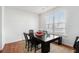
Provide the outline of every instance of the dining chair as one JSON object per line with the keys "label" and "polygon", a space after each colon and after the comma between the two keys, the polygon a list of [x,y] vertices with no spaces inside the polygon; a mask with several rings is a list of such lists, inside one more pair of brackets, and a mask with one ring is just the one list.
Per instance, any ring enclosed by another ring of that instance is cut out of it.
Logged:
{"label": "dining chair", "polygon": [[30,38],[28,34],[24,32],[23,35],[24,33],[25,41],[25,49],[26,47],[28,52],[29,51],[30,45],[31,41],[30,43]]}
{"label": "dining chair", "polygon": [[33,47],[35,49],[34,51],[36,54],[36,51],[38,47],[38,46],[40,43],[39,39],[34,36],[34,31],[32,30],[31,29],[29,33],[31,44],[31,52]]}
{"label": "dining chair", "polygon": [[36,38],[34,36],[30,36],[31,42],[31,52],[33,47],[34,49],[35,47],[35,51],[34,51],[36,54],[36,51],[38,47],[38,46],[40,43],[40,41]]}
{"label": "dining chair", "polygon": [[77,36],[75,41],[73,47],[76,48],[76,44],[79,40],[79,37]]}
{"label": "dining chair", "polygon": [[74,46],[73,46],[75,50],[75,53],[79,53],[79,37],[77,35],[75,42],[74,41]]}
{"label": "dining chair", "polygon": [[29,30],[29,34],[34,34],[34,30],[30,29],[32,30]]}

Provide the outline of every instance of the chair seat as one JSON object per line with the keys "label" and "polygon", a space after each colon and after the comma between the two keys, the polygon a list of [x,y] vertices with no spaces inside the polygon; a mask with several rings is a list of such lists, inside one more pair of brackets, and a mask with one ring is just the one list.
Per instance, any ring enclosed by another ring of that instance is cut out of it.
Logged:
{"label": "chair seat", "polygon": [[34,34],[29,34],[31,42],[31,52],[33,47],[35,48],[35,53],[37,49],[37,46],[41,43],[37,40],[40,40],[36,38],[35,39]]}

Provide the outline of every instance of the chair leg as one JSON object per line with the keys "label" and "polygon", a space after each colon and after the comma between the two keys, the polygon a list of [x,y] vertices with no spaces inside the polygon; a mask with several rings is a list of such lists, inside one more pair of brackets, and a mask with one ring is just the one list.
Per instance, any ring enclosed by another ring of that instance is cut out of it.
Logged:
{"label": "chair leg", "polygon": [[26,49],[26,44],[25,47]]}
{"label": "chair leg", "polygon": [[25,44],[25,48],[27,48],[27,41]]}
{"label": "chair leg", "polygon": [[62,43],[62,37],[60,37],[58,41],[58,45],[61,45]]}
{"label": "chair leg", "polygon": [[36,54],[36,50],[37,46],[35,44],[35,51],[34,51]]}
{"label": "chair leg", "polygon": [[31,46],[31,50],[29,51],[32,51],[32,43]]}
{"label": "chair leg", "polygon": [[27,43],[25,43],[25,48],[27,48]]}
{"label": "chair leg", "polygon": [[27,51],[29,51],[29,43],[28,41],[28,46]]}

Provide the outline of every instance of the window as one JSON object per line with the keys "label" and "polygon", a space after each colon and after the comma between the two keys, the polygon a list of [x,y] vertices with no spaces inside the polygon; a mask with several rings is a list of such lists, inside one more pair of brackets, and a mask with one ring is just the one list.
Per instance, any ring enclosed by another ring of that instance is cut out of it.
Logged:
{"label": "window", "polygon": [[47,31],[50,33],[57,34],[65,34],[65,24],[64,11],[57,11],[59,12],[49,14],[47,17],[45,26]]}

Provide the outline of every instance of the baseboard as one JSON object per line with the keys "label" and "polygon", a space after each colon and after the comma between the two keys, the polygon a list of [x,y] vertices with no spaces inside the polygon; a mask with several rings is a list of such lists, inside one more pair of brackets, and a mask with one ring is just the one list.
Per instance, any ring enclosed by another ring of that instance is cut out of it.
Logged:
{"label": "baseboard", "polygon": [[[73,47],[62,43],[62,45],[68,48],[73,49],[75,49]],[[25,40],[19,40],[19,41],[8,43],[5,44],[5,45],[13,43],[15,43],[20,42]],[[55,42],[56,44],[58,43],[56,42]],[[4,47],[5,47],[5,46],[4,45]]]}
{"label": "baseboard", "polygon": [[[70,45],[62,44],[64,46],[71,49],[74,50],[74,48],[72,46],[69,46]],[[5,45],[12,44],[12,43],[17,43],[17,42],[20,42],[25,40],[20,40],[15,42],[7,43]],[[3,49],[0,49],[0,52],[2,52],[4,49],[6,47],[4,46],[4,48]],[[57,44],[57,42],[55,42],[55,44]],[[54,43],[54,42],[53,42]]]}
{"label": "baseboard", "polygon": [[[18,40],[18,41],[6,43],[5,45],[6,45],[10,44],[20,42],[25,40]],[[5,47],[5,46],[4,45],[4,47]]]}
{"label": "baseboard", "polygon": [[[62,45],[73,50],[75,49],[73,47],[62,43]],[[55,42],[56,44],[58,43],[56,42]]]}
{"label": "baseboard", "polygon": [[0,53],[2,53],[5,46],[5,44],[3,44],[3,45],[0,49]]}
{"label": "baseboard", "polygon": [[[73,49],[75,49],[73,47],[62,43],[62,45],[68,48]],[[5,43],[8,44],[20,42],[25,40],[20,40],[18,41],[9,43]],[[56,44],[58,43],[56,42],[55,42]]]}
{"label": "baseboard", "polygon": [[70,48],[74,50],[75,49],[71,46],[65,44],[61,44],[64,46]]}
{"label": "baseboard", "polygon": [[21,39],[22,40],[18,40],[10,42],[5,43],[5,46],[7,44],[16,43],[21,41],[25,41]]}

